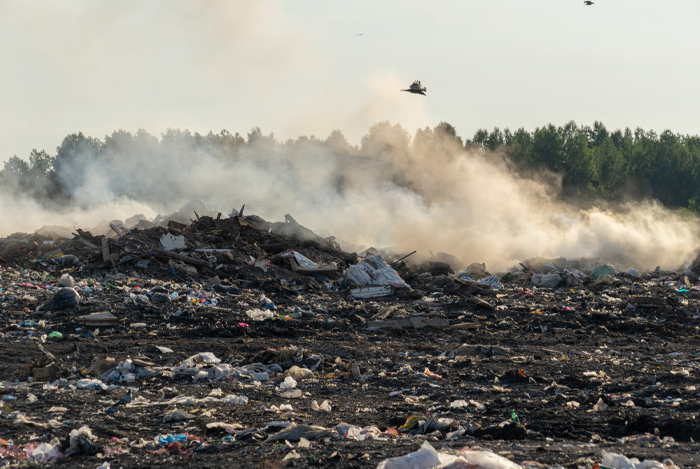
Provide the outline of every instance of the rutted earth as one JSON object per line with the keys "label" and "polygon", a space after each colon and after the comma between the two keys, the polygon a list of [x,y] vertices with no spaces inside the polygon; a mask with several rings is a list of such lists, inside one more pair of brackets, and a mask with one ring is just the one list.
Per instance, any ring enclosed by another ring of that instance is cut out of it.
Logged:
{"label": "rutted earth", "polygon": [[[438,450],[487,449],[527,467],[590,467],[601,461],[601,450],[661,461],[670,457],[678,467],[700,465],[700,426],[696,420],[700,407],[697,275],[691,272],[651,272],[638,276],[616,273],[607,284],[596,284],[586,275],[553,288],[533,288],[531,278],[543,267],[527,265],[508,283],[494,287],[475,281],[487,275],[460,276],[442,262],[410,263],[410,259],[392,264],[411,288],[395,288],[391,297],[353,298],[347,279],[301,276],[278,254],[290,249],[320,264],[336,262],[340,274],[361,259],[329,241],[280,230],[256,217],[220,219],[204,217],[187,227],[137,229],[107,243],[110,257],[103,257],[99,238],[85,232],[47,247],[40,236],[27,237],[28,243],[6,242],[0,250],[2,340],[0,443],[4,464],[28,464],[37,447],[56,451],[57,463],[93,468],[109,462],[112,467],[368,467],[417,450],[426,440]],[[78,305],[57,310],[36,309],[54,297],[62,273],[69,273],[81,298]],[[179,251],[189,262],[163,255],[159,240],[166,231],[185,238],[187,245]],[[80,317],[107,310],[117,319],[102,326],[83,325]],[[58,247],[81,262],[71,267],[45,254]],[[258,321],[247,313],[268,310],[275,318]],[[228,252],[194,252],[197,248],[232,249]],[[131,403],[116,404],[131,389]],[[387,264],[403,257],[384,254]],[[280,397],[299,389],[301,397]]]}

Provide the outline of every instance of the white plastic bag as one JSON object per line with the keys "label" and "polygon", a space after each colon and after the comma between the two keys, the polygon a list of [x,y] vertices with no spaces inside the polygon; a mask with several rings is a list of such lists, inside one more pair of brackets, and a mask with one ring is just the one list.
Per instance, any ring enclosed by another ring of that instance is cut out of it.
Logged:
{"label": "white plastic bag", "polygon": [[415,452],[402,456],[388,459],[379,463],[376,469],[432,469],[444,464],[448,464],[452,463],[458,459],[458,457],[444,453],[438,453],[429,443],[424,442],[422,446]]}
{"label": "white plastic bag", "polygon": [[284,381],[279,385],[280,389],[292,389],[296,387],[297,383],[298,382],[291,377],[286,377]]}
{"label": "white plastic bag", "polygon": [[60,277],[60,278],[57,284],[60,287],[69,287],[71,288],[75,286],[74,280],[72,276],[66,273]]}
{"label": "white plastic bag", "polygon": [[[463,451],[462,455],[454,465],[448,466],[453,469],[461,468],[480,469],[522,469],[521,466],[497,454],[487,451]],[[464,460],[465,465],[460,465],[458,464]]]}
{"label": "white plastic bag", "polygon": [[247,310],[246,313],[252,320],[257,321],[261,321],[267,319],[275,318],[276,314],[271,311],[265,310],[265,311],[258,309]]}
{"label": "white plastic bag", "polygon": [[301,267],[305,269],[314,269],[318,268],[318,264],[312,261],[299,253],[294,251],[290,251],[282,254],[282,257],[287,258],[294,258],[299,265]]}
{"label": "white plastic bag", "polygon": [[408,287],[395,270],[386,264],[382,257],[378,255],[366,258],[356,265],[351,266],[346,270],[345,275],[350,281],[360,286],[391,285],[397,287]]}
{"label": "white plastic bag", "polygon": [[41,443],[29,454],[27,459],[31,461],[46,463],[54,461],[58,458],[63,456],[58,449],[58,446],[55,446],[48,443]]}
{"label": "white plastic bag", "polygon": [[418,451],[401,457],[391,458],[381,462],[376,469],[522,469],[521,466],[503,457],[491,452],[485,451],[463,451],[460,456],[439,452],[436,451],[429,443],[425,442]]}
{"label": "white plastic bag", "polygon": [[654,460],[646,460],[640,463],[639,459],[635,458],[630,459],[621,454],[615,453],[610,453],[602,449],[603,463],[600,465],[616,469],[669,469],[666,465]]}
{"label": "white plastic bag", "polygon": [[477,281],[478,283],[490,286],[491,287],[499,290],[504,288],[502,284],[499,280],[497,275],[491,275],[491,276],[483,278]]}
{"label": "white plastic bag", "polygon": [[329,401],[325,400],[319,405],[317,401],[313,400],[311,404],[311,409],[316,411],[320,411],[331,412],[332,407]]}

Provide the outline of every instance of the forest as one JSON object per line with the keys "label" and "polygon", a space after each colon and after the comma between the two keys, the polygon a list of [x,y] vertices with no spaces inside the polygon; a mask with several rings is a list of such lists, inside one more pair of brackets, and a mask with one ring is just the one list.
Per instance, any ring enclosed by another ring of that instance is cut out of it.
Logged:
{"label": "forest", "polygon": [[[381,122],[371,127],[358,145],[350,145],[340,131],[335,130],[324,141],[312,136],[280,141],[256,128],[244,136],[226,131],[204,135],[170,128],[159,138],[143,130],[132,133],[120,129],[100,139],[78,133],[67,135],[53,153],[34,149],[26,160],[15,155],[6,160],[0,174],[0,193],[17,197],[29,197],[48,207],[61,205],[71,200],[88,175],[84,168],[104,162],[108,166],[116,166],[127,154],[134,171],[140,171],[138,161],[164,161],[176,154],[180,165],[183,160],[197,165],[199,155],[205,154],[233,163],[247,151],[278,151],[293,148],[298,158],[305,151],[330,151],[349,163],[367,158],[382,158],[391,153],[391,158],[432,158],[437,165],[446,158],[465,158],[477,154],[504,162],[511,171],[525,178],[545,173],[556,176],[561,197],[574,200],[603,200],[613,202],[633,199],[653,199],[688,216],[700,213],[700,137],[677,134],[667,130],[660,134],[639,128],[610,131],[598,121],[592,127],[578,125],[572,121],[562,126],[546,125],[531,132],[521,128],[513,132],[508,129],[478,130],[471,139],[462,139],[451,124],[442,122],[433,128],[419,129],[413,136],[399,125]],[[147,199],[147,194],[134,194],[124,188],[125,194],[114,194]],[[146,171],[153,171],[153,165],[147,165]]]}

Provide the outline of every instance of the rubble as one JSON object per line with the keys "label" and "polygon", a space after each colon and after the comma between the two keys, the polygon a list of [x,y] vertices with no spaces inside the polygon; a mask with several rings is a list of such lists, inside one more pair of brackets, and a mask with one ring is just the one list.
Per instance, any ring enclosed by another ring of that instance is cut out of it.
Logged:
{"label": "rubble", "polygon": [[700,320],[698,275],[692,270],[654,271],[592,259],[529,259],[507,272],[490,272],[483,263],[465,264],[446,253],[423,258],[369,248],[359,254],[343,251],[334,239],[320,237],[288,215],[283,223],[270,223],[241,209],[224,217],[195,202],[187,211],[149,221],[143,217],[102,223],[98,229],[43,230],[41,234],[13,234],[0,242],[0,345],[5,365],[0,368],[0,456],[9,462],[86,464],[90,467],[125,467],[157,465],[275,467],[336,464],[340,467],[431,467],[507,469],[522,467],[678,467],[695,465],[700,431],[695,420],[700,398],[698,350]]}

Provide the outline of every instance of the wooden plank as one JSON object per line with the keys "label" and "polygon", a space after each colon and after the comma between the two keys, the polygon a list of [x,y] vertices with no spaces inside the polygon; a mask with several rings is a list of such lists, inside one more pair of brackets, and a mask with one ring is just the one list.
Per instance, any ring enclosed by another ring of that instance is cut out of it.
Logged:
{"label": "wooden plank", "polygon": [[389,296],[393,294],[393,290],[392,286],[388,285],[386,286],[382,286],[364,287],[351,290],[350,295],[354,298],[358,299],[365,298],[369,298],[382,297]]}
{"label": "wooden plank", "polygon": [[383,309],[383,310],[372,317],[373,320],[385,320],[394,312],[399,308],[403,306],[404,305],[398,304],[400,305],[396,305]]}
{"label": "wooden plank", "polygon": [[111,259],[110,257],[109,244],[107,237],[103,237],[101,241],[102,253],[103,257],[103,261],[106,265]]}
{"label": "wooden plank", "polygon": [[477,323],[458,323],[460,324],[455,324],[448,327],[453,328],[464,328],[468,330],[477,330],[481,328],[481,326]]}
{"label": "wooden plank", "polygon": [[81,237],[77,240],[86,246],[92,248],[96,249],[99,247],[94,244]]}
{"label": "wooden plank", "polygon": [[109,225],[112,229],[118,236],[120,238],[124,236],[119,232],[119,231],[114,224],[110,223],[110,225]]}
{"label": "wooden plank", "polygon": [[90,232],[86,232],[79,228],[77,228],[76,231],[77,232],[79,236],[96,245],[100,244],[100,238],[98,237],[93,236]]}
{"label": "wooden plank", "polygon": [[338,269],[337,265],[333,264],[327,264],[321,265],[316,268],[307,269],[300,266],[294,258],[289,258],[289,262],[292,270],[293,271],[301,275],[305,275],[309,276],[311,275],[318,274],[325,275],[331,278],[337,277],[338,273]]}
{"label": "wooden plank", "polygon": [[475,305],[481,307],[491,310],[495,310],[495,307],[489,303],[477,297],[470,294],[465,294],[457,293],[457,295],[462,296],[466,301]]}
{"label": "wooden plank", "polygon": [[186,228],[187,228],[188,225],[173,220],[169,220],[167,226],[178,230],[182,230]]}
{"label": "wooden plank", "polygon": [[196,259],[188,256],[176,253],[169,251],[161,250],[153,251],[162,256],[173,258],[189,264],[201,267],[204,267],[212,269],[214,265],[206,261],[200,259]]}
{"label": "wooden plank", "polygon": [[76,318],[76,322],[83,325],[92,326],[117,325],[119,322],[119,318],[116,317],[109,312],[99,312]]}

